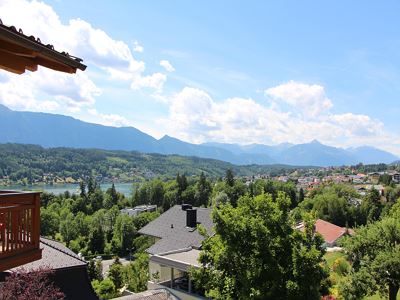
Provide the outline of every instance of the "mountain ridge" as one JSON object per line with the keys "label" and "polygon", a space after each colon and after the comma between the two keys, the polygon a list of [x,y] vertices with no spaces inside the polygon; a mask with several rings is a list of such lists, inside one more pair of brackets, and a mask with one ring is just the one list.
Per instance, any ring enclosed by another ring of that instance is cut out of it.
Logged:
{"label": "mountain ridge", "polygon": [[245,145],[212,142],[200,144],[192,144],[167,135],[157,139],[148,134],[133,127],[114,127],[85,122],[66,115],[34,112],[13,111],[0,103],[0,143],[36,144],[45,147],[94,148],[108,150],[114,150],[137,151],[145,153],[156,153],[169,155],[173,154],[221,160],[238,165],[247,165],[256,164],[260,165],[277,164],[282,164],[302,166],[327,166],[350,165],[360,163],[392,163],[400,158],[391,153],[369,146],[364,146],[346,149],[325,145],[314,139],[310,143],[296,144],[284,143],[276,145],[253,144]]}

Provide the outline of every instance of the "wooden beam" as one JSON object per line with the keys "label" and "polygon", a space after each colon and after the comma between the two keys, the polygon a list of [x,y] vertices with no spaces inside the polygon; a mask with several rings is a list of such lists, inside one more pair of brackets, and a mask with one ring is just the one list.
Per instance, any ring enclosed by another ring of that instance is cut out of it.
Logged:
{"label": "wooden beam", "polygon": [[76,68],[71,67],[67,65],[57,62],[41,56],[35,57],[20,56],[3,49],[0,46],[0,68],[4,69],[17,74],[21,74],[25,72],[25,70],[33,71],[37,71],[37,66],[40,65],[44,67],[63,72],[68,73],[76,73]]}
{"label": "wooden beam", "polygon": [[19,253],[13,256],[8,256],[10,257],[0,259],[0,272],[8,270],[17,267],[19,267],[27,263],[29,263],[38,260],[42,258],[42,249],[38,248],[37,249],[33,249],[28,251]]}
{"label": "wooden beam", "polygon": [[33,71],[37,71],[37,63],[36,63],[31,59],[11,54],[7,52],[0,50],[0,68],[4,69],[11,72],[18,74],[20,74],[24,73],[26,69]]}
{"label": "wooden beam", "polygon": [[76,68],[71,67],[67,65],[42,57],[38,56],[40,57],[36,57],[34,60],[37,64],[54,70],[69,73],[76,73]]}
{"label": "wooden beam", "polygon": [[0,50],[1,50],[8,53],[20,56],[29,57],[33,57],[37,56],[37,53],[34,51],[21,46],[4,40],[0,40]]}
{"label": "wooden beam", "polygon": [[[42,65],[58,71],[70,73],[75,73],[77,68],[81,70],[85,70],[86,66],[82,64],[80,60],[74,58],[54,50],[52,47],[48,47],[37,40],[33,40],[29,37],[23,34],[16,32],[5,26],[0,24],[0,42],[2,45],[4,52],[8,52],[12,54],[29,58],[40,57],[46,60]],[[20,69],[15,70],[11,68],[14,72],[21,73]]]}

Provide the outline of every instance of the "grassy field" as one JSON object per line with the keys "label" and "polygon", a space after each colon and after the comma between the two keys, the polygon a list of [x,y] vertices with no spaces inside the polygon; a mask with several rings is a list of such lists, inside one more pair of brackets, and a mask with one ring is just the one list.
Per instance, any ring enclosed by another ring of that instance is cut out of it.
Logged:
{"label": "grassy field", "polygon": [[324,257],[327,262],[328,265],[331,269],[332,267],[334,262],[337,258],[344,257],[344,253],[340,252],[327,252]]}

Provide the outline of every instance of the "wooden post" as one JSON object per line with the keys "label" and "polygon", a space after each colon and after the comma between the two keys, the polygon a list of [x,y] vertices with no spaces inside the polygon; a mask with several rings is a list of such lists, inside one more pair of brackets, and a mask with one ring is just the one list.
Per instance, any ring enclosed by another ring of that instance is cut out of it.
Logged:
{"label": "wooden post", "polygon": [[32,238],[33,244],[35,248],[39,248],[40,232],[40,194],[36,194],[35,196],[34,194],[34,202],[33,216],[33,221]]}

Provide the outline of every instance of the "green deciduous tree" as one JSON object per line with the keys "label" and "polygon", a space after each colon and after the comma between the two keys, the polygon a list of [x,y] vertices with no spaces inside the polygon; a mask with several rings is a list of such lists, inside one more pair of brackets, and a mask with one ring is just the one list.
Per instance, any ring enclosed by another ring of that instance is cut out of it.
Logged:
{"label": "green deciduous tree", "polygon": [[124,280],[128,285],[128,289],[134,292],[139,292],[143,291],[147,289],[147,283],[149,279],[148,262],[148,254],[142,253],[136,256],[135,261],[124,267]]}
{"label": "green deciduous tree", "polygon": [[99,281],[103,280],[102,272],[102,268],[101,261],[92,259],[88,262],[88,267],[87,267],[89,279],[92,281],[95,280],[99,280]]}
{"label": "green deciduous tree", "polygon": [[104,252],[105,242],[105,234],[103,229],[101,225],[99,225],[93,226],[93,223],[90,229],[88,243],[88,250],[92,253],[102,253]]}
{"label": "green deciduous tree", "polygon": [[293,225],[289,217],[290,199],[280,191],[274,200],[270,194],[263,194],[256,197],[245,196],[240,198],[235,208],[229,202],[213,209],[213,220],[215,227],[215,235],[209,237],[204,240],[200,257],[200,261],[203,267],[191,272],[198,286],[205,289],[208,296],[214,299],[319,299],[321,295],[321,285],[328,275],[322,266],[322,239],[313,233],[313,222],[307,222],[307,229],[304,233],[293,229]]}
{"label": "green deciduous tree", "polygon": [[61,219],[60,224],[60,232],[62,236],[65,243],[66,243],[67,247],[69,246],[69,242],[74,239],[78,236],[78,228],[74,217],[72,213],[68,213],[65,218]]}
{"label": "green deciduous tree", "polygon": [[299,196],[298,201],[300,204],[303,200],[304,201],[305,196],[303,188],[300,188],[299,192]]}
{"label": "green deciduous tree", "polygon": [[396,217],[397,212],[393,212],[393,214],[381,220],[358,229],[353,237],[346,238],[344,242],[344,246],[353,265],[353,269],[349,276],[349,280],[344,281],[341,287],[341,292],[346,299],[361,299],[366,295],[373,295],[378,290],[390,300],[395,300],[400,286],[400,219]]}
{"label": "green deciduous tree", "polygon": [[226,172],[225,177],[225,181],[227,185],[233,187],[235,182],[233,170],[232,172],[232,169],[227,169]]}
{"label": "green deciduous tree", "polygon": [[118,257],[115,257],[114,261],[111,265],[108,271],[108,278],[111,279],[114,284],[116,288],[116,289],[120,289],[123,285],[123,267]]}
{"label": "green deciduous tree", "polygon": [[125,214],[122,214],[117,217],[114,228],[112,242],[112,246],[113,252],[121,255],[125,254],[128,250],[126,249],[131,249],[133,241],[136,236],[137,230],[133,223],[133,218]]}
{"label": "green deciduous tree", "polygon": [[385,185],[390,185],[392,181],[392,176],[388,174],[384,174],[379,176],[379,183],[381,183]]}
{"label": "green deciduous tree", "polygon": [[383,207],[380,201],[380,198],[379,191],[373,188],[366,194],[360,207],[362,215],[364,219],[364,225],[368,222],[373,222],[379,219],[380,216],[382,211],[382,207]]}
{"label": "green deciduous tree", "polygon": [[195,201],[195,205],[199,207],[202,206],[207,206],[211,192],[211,185],[204,174],[204,172],[202,172],[197,183],[196,182]]}
{"label": "green deciduous tree", "polygon": [[60,222],[58,214],[50,209],[42,208],[41,209],[41,225],[40,223],[41,229],[41,235],[54,238],[55,234],[58,232],[59,228]]}

